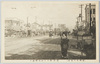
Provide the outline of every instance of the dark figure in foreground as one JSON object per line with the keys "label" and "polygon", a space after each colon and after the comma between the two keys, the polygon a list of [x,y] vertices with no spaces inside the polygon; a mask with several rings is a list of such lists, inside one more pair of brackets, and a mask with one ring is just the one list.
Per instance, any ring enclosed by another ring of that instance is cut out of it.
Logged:
{"label": "dark figure in foreground", "polygon": [[62,56],[63,58],[67,58],[67,54],[68,46],[69,39],[67,37],[67,33],[63,32],[61,35],[61,50]]}

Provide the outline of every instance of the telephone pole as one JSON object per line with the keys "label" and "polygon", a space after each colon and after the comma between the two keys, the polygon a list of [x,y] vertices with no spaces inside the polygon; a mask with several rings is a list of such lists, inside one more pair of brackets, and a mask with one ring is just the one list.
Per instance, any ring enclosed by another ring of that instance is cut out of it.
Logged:
{"label": "telephone pole", "polygon": [[80,5],[81,11],[81,17],[80,15],[81,19],[81,23],[82,21],[82,12],[83,4]]}
{"label": "telephone pole", "polygon": [[76,21],[77,29],[77,41],[78,39],[78,34],[79,22],[79,17],[77,17],[77,23]]}
{"label": "telephone pole", "polygon": [[55,36],[56,34],[56,22],[55,24]]}
{"label": "telephone pole", "polygon": [[28,16],[27,18],[27,28],[28,26]]}
{"label": "telephone pole", "polygon": [[89,4],[90,12],[90,36],[91,34],[91,3]]}
{"label": "telephone pole", "polygon": [[50,29],[50,20],[49,22],[49,31]]}

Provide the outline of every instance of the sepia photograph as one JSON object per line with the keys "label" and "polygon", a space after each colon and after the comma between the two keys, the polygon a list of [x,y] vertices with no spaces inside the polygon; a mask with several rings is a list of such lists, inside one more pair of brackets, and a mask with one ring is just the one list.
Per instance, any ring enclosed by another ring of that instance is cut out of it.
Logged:
{"label": "sepia photograph", "polygon": [[[1,53],[1,57],[2,57],[1,61],[5,63],[6,62],[12,62],[10,63],[22,61],[24,63],[28,61],[31,62],[39,62],[38,60],[40,60],[40,62],[45,61],[48,62],[50,60],[56,60],[52,62],[79,62],[99,62],[99,18],[99,2],[97,1],[2,1],[1,4],[1,26],[2,32]],[[74,61],[69,61],[71,60],[76,60]]]}

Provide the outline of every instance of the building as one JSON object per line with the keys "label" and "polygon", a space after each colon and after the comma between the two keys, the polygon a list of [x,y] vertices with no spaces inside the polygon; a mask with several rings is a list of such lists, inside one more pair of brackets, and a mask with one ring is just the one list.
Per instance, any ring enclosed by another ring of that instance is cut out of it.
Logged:
{"label": "building", "polygon": [[96,25],[96,5],[94,4],[89,3],[91,4],[87,4],[85,8],[85,25],[88,32],[91,32],[91,26],[93,26],[93,24]]}
{"label": "building", "polygon": [[39,23],[35,22],[31,24],[30,25],[30,29],[33,31],[37,31],[41,29],[41,25]]}
{"label": "building", "polygon": [[6,36],[10,36],[14,34],[15,34],[15,33],[20,31],[20,21],[17,19],[8,19],[6,20],[5,21],[5,32]]}

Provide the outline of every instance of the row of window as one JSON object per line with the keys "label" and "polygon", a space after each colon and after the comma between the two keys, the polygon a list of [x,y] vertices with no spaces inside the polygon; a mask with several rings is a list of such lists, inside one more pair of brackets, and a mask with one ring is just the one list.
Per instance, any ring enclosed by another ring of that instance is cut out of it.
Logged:
{"label": "row of window", "polygon": [[90,21],[95,21],[95,17],[94,17],[90,19],[92,20]]}
{"label": "row of window", "polygon": [[95,14],[95,9],[91,9],[90,12],[91,14]]}

